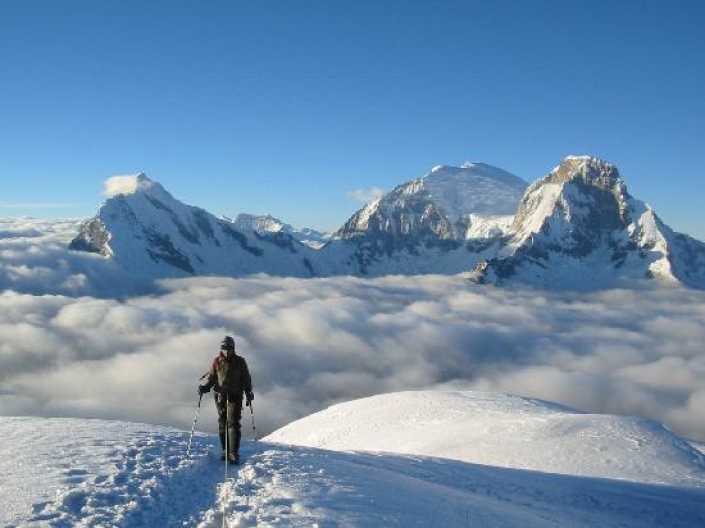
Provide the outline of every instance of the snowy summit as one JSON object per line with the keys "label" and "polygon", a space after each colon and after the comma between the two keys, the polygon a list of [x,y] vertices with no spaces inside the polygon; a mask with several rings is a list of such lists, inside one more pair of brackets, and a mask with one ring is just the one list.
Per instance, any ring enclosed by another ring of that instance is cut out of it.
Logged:
{"label": "snowy summit", "polygon": [[427,237],[430,233],[442,239],[466,239],[470,215],[493,216],[513,215],[528,183],[501,169],[482,163],[467,162],[461,167],[438,165],[425,175],[400,185],[378,200],[358,211],[336,234],[341,238],[358,237],[362,234],[373,237],[382,233],[389,235],[408,237]]}

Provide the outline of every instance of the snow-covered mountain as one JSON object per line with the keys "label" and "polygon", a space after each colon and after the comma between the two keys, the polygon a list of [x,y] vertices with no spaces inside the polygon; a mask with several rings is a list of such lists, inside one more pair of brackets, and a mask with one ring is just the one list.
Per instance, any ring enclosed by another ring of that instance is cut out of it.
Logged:
{"label": "snow-covered mountain", "polygon": [[233,221],[234,227],[240,231],[252,231],[262,234],[268,234],[285,233],[302,243],[317,250],[327,243],[331,237],[330,235],[310,228],[297,229],[281,220],[270,215],[256,215],[244,213],[240,213]]}
{"label": "snow-covered mountain", "polygon": [[481,282],[501,283],[516,280],[546,287],[591,288],[618,284],[619,280],[653,278],[705,288],[705,244],[687,236],[673,232],[646,203],[631,197],[615,165],[590,156],[570,156],[545,177],[529,187],[523,197],[510,229],[508,238],[496,256],[480,263],[473,272],[473,278]]}
{"label": "snow-covered mountain", "polygon": [[119,190],[102,205],[97,215],[83,224],[78,235],[71,244],[70,249],[100,253],[136,275],[154,278],[194,275],[214,275],[239,276],[259,272],[288,276],[325,276],[345,274],[375,276],[388,274],[457,273],[470,269],[483,257],[492,255],[492,249],[511,222],[508,212],[514,210],[526,183],[513,175],[487,165],[466,163],[463,167],[437,167],[428,174],[399,187],[377,202],[387,216],[369,215],[367,229],[359,222],[360,212],[347,222],[332,241],[315,231],[297,231],[272,216],[241,215],[234,220],[217,218],[203,210],[179,202],[160,185],[142,174],[120,178]]}
{"label": "snow-covered mountain", "polygon": [[584,414],[546,402],[493,393],[451,392],[408,392],[383,395],[340,404],[288,425],[260,441],[243,441],[244,463],[224,470],[215,436],[196,433],[189,458],[185,457],[189,432],[155,426],[94,420],[17,417],[0,417],[0,476],[0,524],[6,527],[33,526],[196,526],[200,528],[259,526],[366,526],[523,527],[565,526],[580,527],[693,527],[705,525],[705,465],[702,454],[687,441],[674,435],[658,423],[626,417]]}
{"label": "snow-covered mountain", "polygon": [[238,230],[231,222],[216,217],[200,208],[186,205],[177,200],[160,185],[143,174],[120,177],[120,188],[101,207],[97,215],[83,224],[78,235],[71,243],[71,249],[99,253],[116,261],[126,269],[140,275],[157,278],[192,275],[213,275],[240,276],[259,272],[290,276],[307,277],[315,274],[311,266],[312,250],[284,232],[264,233]]}
{"label": "snow-covered mountain", "polygon": [[462,167],[436,166],[429,173],[398,186],[384,196],[359,210],[334,234],[335,238],[354,246],[350,259],[356,265],[358,273],[367,275],[428,272],[457,273],[467,269],[498,239],[509,225],[522,194],[528,185],[525,181],[503,170],[486,164],[466,162]]}
{"label": "snow-covered mountain", "polygon": [[[445,240],[466,240],[473,227],[471,214],[487,223],[487,218],[512,216],[516,210],[517,204],[528,184],[519,178],[505,171],[485,164],[467,162],[462,167],[436,166],[428,174],[398,186],[394,190],[355,213],[336,234],[338,238],[349,239],[365,236],[372,238],[383,236],[393,239],[407,238],[412,239],[414,244],[421,242]],[[506,221],[506,217],[496,221],[502,226]]]}
{"label": "snow-covered mountain", "polygon": [[[528,184],[519,178],[505,171],[485,164],[467,162],[462,167],[436,166],[427,174],[400,185],[384,196],[356,212],[334,236],[343,239],[355,239],[363,236],[372,239],[383,237],[387,240],[409,239],[413,245],[443,241],[460,241],[473,237],[482,232],[491,236],[499,235],[507,222],[507,218],[515,212],[517,204]],[[493,234],[491,227],[492,223],[498,228]]]}
{"label": "snow-covered mountain", "polygon": [[529,186],[522,180],[490,165],[467,163],[461,167],[437,166],[426,175],[406,183],[355,213],[331,239],[314,232],[299,232],[272,216],[241,215],[235,220],[217,218],[200,208],[184,205],[143,174],[122,178],[119,190],[101,207],[96,217],[84,223],[70,248],[102,254],[135,276],[152,279],[193,275],[242,276],[257,273],[299,277],[345,275],[367,276],[464,273],[477,282],[499,284],[518,281],[541,287],[587,289],[610,287],[632,280],[650,278],[705,289],[705,244],[668,228],[648,205],[630,196],[616,166],[589,156],[570,156],[544,178]]}

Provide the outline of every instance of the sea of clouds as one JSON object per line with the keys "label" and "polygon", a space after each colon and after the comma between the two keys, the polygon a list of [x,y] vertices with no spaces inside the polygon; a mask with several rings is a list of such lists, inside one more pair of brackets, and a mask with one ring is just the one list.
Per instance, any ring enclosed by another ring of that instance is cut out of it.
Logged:
{"label": "sea of clouds", "polygon": [[[549,400],[589,412],[637,415],[660,421],[685,437],[705,441],[705,292],[665,286],[584,293],[494,288],[473,284],[461,276],[296,279],[261,276],[239,279],[209,277],[164,281],[154,285],[141,284],[101,256],[67,251],[67,245],[78,229],[79,220],[0,219],[0,414],[102,418],[139,421],[190,428],[196,410],[198,381],[213,359],[225,334],[234,335],[238,351],[247,358],[254,379],[256,424],[259,435],[338,402],[385,392],[424,389],[499,391]],[[215,409],[208,395],[199,419],[199,429],[215,431]],[[246,409],[244,428],[251,426]]]}

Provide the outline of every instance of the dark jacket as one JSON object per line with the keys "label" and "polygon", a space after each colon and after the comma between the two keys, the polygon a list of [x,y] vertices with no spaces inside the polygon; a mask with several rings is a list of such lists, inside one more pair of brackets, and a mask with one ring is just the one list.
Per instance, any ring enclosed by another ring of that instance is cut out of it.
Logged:
{"label": "dark jacket", "polygon": [[208,389],[215,386],[215,391],[227,395],[232,398],[242,398],[243,393],[252,393],[252,383],[251,376],[246,361],[242,356],[234,355],[227,357],[219,354],[214,360],[211,368],[208,374],[208,380],[205,386]]}

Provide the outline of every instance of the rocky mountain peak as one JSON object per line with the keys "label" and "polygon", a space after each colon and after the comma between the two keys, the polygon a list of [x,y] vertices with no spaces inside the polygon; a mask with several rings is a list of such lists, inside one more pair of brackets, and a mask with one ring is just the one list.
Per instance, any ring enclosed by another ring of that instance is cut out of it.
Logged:
{"label": "rocky mountain peak", "polygon": [[697,269],[705,254],[705,246],[684,236],[677,236],[661,222],[648,205],[631,197],[616,167],[612,164],[591,156],[570,156],[546,176],[532,185],[524,195],[510,230],[510,237],[494,258],[479,264],[473,274],[483,282],[500,282],[515,277],[544,286],[593,287],[627,277],[639,279],[657,277],[670,281],[697,283],[702,275]]}
{"label": "rocky mountain peak", "polygon": [[612,192],[625,193],[626,189],[616,166],[603,160],[589,156],[569,156],[564,159],[562,163],[551,172],[546,178],[546,182],[560,184],[572,181],[578,181],[584,184]]}
{"label": "rocky mountain peak", "polygon": [[615,229],[624,224],[630,196],[616,166],[610,163],[591,156],[570,156],[546,176],[529,187],[522,198],[511,229],[515,237],[524,238],[529,235],[542,232],[546,235],[551,223],[555,232],[557,220],[561,219],[573,227],[567,231],[571,233],[580,225],[594,229]]}

